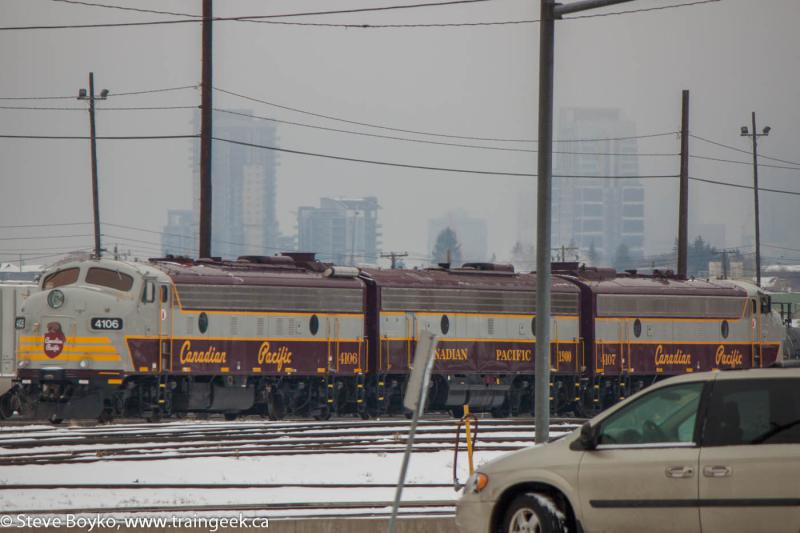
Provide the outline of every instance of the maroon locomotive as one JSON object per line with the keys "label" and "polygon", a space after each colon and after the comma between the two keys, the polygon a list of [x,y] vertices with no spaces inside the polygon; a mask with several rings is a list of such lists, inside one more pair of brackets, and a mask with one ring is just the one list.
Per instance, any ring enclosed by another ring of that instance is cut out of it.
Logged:
{"label": "maroon locomotive", "polygon": [[[157,416],[187,412],[218,412],[230,419],[250,411],[277,418],[289,415],[327,417],[334,413],[353,413],[364,417],[398,411],[419,331],[428,330],[439,335],[429,409],[459,411],[464,404],[499,415],[526,413],[532,410],[536,307],[536,274],[517,273],[509,266],[479,263],[414,270],[357,269],[320,263],[310,254],[287,254],[273,257],[243,257],[236,261],[163,258],[141,263],[106,260],[73,261],[54,266],[42,276],[41,291],[27,299],[18,319],[18,376],[23,397],[36,406],[36,413],[55,421],[69,417]],[[664,275],[646,276],[573,266],[554,264],[550,324],[551,397],[556,411],[577,413],[614,401],[662,376],[699,370],[764,366],[777,357],[783,332],[767,298],[757,288],[743,284],[680,280]]]}

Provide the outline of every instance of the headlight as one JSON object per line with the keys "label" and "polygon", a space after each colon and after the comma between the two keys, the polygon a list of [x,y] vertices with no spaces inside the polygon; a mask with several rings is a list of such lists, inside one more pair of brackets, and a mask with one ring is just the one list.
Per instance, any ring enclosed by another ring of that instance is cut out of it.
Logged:
{"label": "headlight", "polygon": [[26,368],[28,366],[29,362],[28,360],[20,360],[17,365],[20,369]]}
{"label": "headlight", "polygon": [[478,493],[480,492],[487,486],[489,479],[487,475],[483,473],[479,472],[474,472],[468,479],[465,485],[465,493],[473,492]]}
{"label": "headlight", "polygon": [[57,289],[50,291],[47,297],[47,301],[50,307],[57,309],[61,307],[64,303],[65,298],[63,292]]}
{"label": "headlight", "polygon": [[84,359],[79,362],[79,364],[80,368],[85,369],[89,367],[90,365],[90,360],[86,359]]}

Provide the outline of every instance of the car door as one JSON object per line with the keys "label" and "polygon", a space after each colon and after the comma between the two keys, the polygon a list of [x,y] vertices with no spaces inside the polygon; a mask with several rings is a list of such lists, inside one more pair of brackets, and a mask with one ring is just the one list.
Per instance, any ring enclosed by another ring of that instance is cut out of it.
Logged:
{"label": "car door", "polygon": [[643,395],[598,423],[598,447],[584,453],[579,468],[579,492],[584,528],[587,533],[604,532],[612,533],[639,532],[676,532],[691,533],[700,531],[697,471],[699,456],[697,440],[697,418],[705,383],[697,381],[659,388]]}
{"label": "car door", "polygon": [[759,378],[755,379],[721,379],[716,382],[712,393],[700,456],[699,481],[702,533],[724,532],[728,533],[765,531],[797,533],[800,529],[800,379],[778,378],[774,379]]}

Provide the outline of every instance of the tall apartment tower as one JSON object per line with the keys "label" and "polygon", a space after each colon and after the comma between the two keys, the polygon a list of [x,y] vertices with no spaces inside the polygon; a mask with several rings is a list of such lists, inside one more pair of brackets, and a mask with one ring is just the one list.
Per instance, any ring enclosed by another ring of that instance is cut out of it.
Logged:
{"label": "tall apartment tower", "polygon": [[378,247],[380,243],[380,235],[377,217],[379,206],[377,197],[370,197],[352,199],[344,198],[320,198],[320,207],[299,207],[298,212],[298,251],[315,252],[319,260],[342,265],[376,264],[378,260]]}
{"label": "tall apartment tower", "polygon": [[[278,242],[279,233],[276,212],[276,171],[278,166],[277,153],[271,150],[238,145],[215,140],[212,149],[212,255],[227,258],[234,258],[241,255],[273,255],[281,251]],[[274,146],[276,141],[275,128],[268,122],[243,116],[218,113],[214,115],[214,136],[257,145]],[[196,144],[193,155],[194,181],[194,202],[195,224],[199,224],[199,166],[200,157],[199,144]],[[199,115],[194,122],[199,125]]]}
{"label": "tall apartment tower", "polygon": [[[552,192],[552,247],[577,246],[582,259],[587,258],[592,247],[598,256],[598,262],[605,265],[612,264],[620,244],[626,244],[630,258],[641,258],[643,254],[644,236],[644,189],[637,178],[604,179],[554,178]],[[637,140],[630,137],[636,136],[634,123],[626,119],[619,109],[566,108],[559,111],[556,139],[580,140],[580,142],[560,142],[554,144],[554,159],[554,175],[589,176],[635,176],[639,174]]]}
{"label": "tall apartment tower", "polygon": [[195,220],[194,212],[190,210],[169,209],[167,213],[167,224],[164,228],[161,237],[162,254],[180,256],[197,257],[199,245],[199,231]]}

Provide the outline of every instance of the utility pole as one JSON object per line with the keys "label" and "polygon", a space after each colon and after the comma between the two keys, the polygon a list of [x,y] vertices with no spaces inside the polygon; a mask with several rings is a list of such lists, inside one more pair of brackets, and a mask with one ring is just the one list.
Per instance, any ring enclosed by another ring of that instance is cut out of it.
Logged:
{"label": "utility pole", "polygon": [[212,106],[212,49],[213,23],[212,0],[203,0],[202,45],[201,85],[202,89],[201,97],[200,184],[200,220],[199,257],[204,258],[211,257],[212,189]]}
{"label": "utility pole", "polygon": [[386,254],[380,254],[380,258],[391,258],[391,269],[396,269],[397,258],[407,257],[409,253],[405,252],[401,253],[397,252],[390,252]]}
{"label": "utility pole", "polygon": [[688,228],[689,178],[688,174],[689,154],[689,90],[683,90],[682,95],[681,147],[680,160],[679,216],[677,271],[679,278],[686,279],[688,271]]}
{"label": "utility pole", "polygon": [[551,236],[552,154],[555,26],[555,20],[566,14],[628,2],[632,0],[581,0],[565,5],[558,4],[553,0],[541,0],[539,72],[538,162],[537,176],[537,274],[536,323],[535,392],[535,438],[537,443],[545,443],[549,435],[550,408],[549,401],[550,364],[550,298],[551,270],[550,266]]}
{"label": "utility pole", "polygon": [[748,126],[741,126],[741,136],[747,136],[752,137],[753,161],[754,191],[754,207],[755,229],[755,251],[756,273],[757,286],[761,287],[760,237],[759,199],[758,194],[759,189],[758,180],[757,137],[767,136],[771,130],[770,126],[765,126],[760,134],[756,127],[756,118],[754,110],[752,113],[752,133],[748,133]]}
{"label": "utility pole", "polygon": [[79,89],[78,100],[89,100],[90,130],[90,142],[92,181],[93,209],[94,235],[94,258],[100,258],[102,253],[100,237],[99,201],[96,141],[95,100],[105,100],[110,92],[104,88],[97,97],[94,92],[94,83],[93,72],[89,72],[89,83],[88,96],[86,89]]}
{"label": "utility pole", "polygon": [[[561,263],[566,262],[566,252],[575,252],[579,251],[579,247],[573,247],[575,246],[567,247],[563,245],[559,248],[552,248],[552,252],[556,252],[556,256]],[[576,259],[577,261],[577,254]]]}

